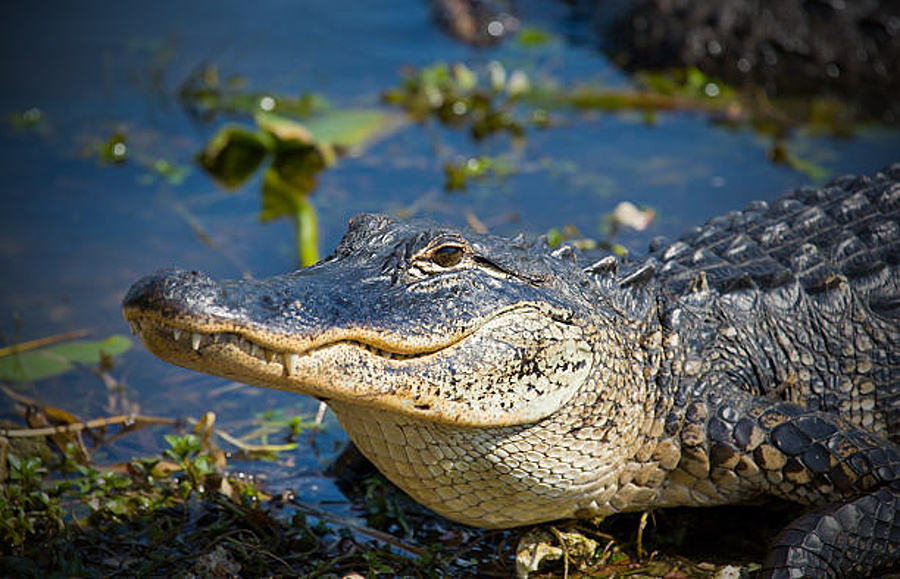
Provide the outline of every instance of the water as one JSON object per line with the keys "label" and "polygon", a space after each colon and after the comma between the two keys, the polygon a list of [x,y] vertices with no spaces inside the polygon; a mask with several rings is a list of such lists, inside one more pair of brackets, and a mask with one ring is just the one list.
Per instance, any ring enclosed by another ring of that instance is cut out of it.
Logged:
{"label": "water", "polygon": [[[0,346],[86,327],[97,337],[129,331],[118,310],[123,294],[135,279],[160,267],[202,269],[215,277],[266,276],[296,268],[290,222],[258,223],[258,179],[233,194],[224,194],[191,160],[220,124],[198,124],[185,114],[174,97],[179,83],[204,63],[243,77],[252,90],[291,94],[314,91],[342,106],[376,106],[381,92],[398,84],[401,67],[460,60],[476,67],[494,58],[568,82],[596,80],[623,86],[630,82],[584,39],[586,26],[571,19],[563,3],[523,7],[525,21],[554,31],[557,39],[537,53],[508,46],[478,51],[447,38],[431,23],[425,1],[397,0],[364,3],[339,0],[326,2],[72,3],[18,3],[1,23],[0,49],[4,55],[0,111],[6,115],[38,108],[46,121],[36,129],[18,129],[7,122],[0,131]],[[562,114],[552,129],[530,131],[524,144],[514,147],[505,136],[474,144],[464,133],[412,125],[323,174],[314,198],[319,211],[323,252],[336,245],[350,216],[365,211],[391,212],[417,206],[419,215],[462,225],[469,211],[500,233],[540,233],[570,223],[594,237],[605,215],[622,199],[654,207],[659,217],[645,233],[627,233],[619,240],[639,250],[655,235],[675,236],[683,228],[758,198],[772,199],[784,190],[811,182],[808,176],[765,159],[769,141],[747,130],[725,130],[698,113],[659,114],[651,124],[638,114]],[[229,386],[224,381],[194,374],[157,361],[138,344],[118,361],[111,374],[126,386],[124,393],[110,393],[93,372],[81,370],[17,388],[25,394],[88,418],[131,410],[150,415],[197,417],[211,409],[226,430],[245,431],[254,414],[274,409],[310,417],[318,404],[302,396]],[[853,139],[797,137],[791,145],[832,174],[875,171],[898,157],[900,134],[878,128]],[[330,418],[327,431],[267,468],[274,484],[298,487],[321,499],[339,497],[320,472],[343,436]],[[443,193],[442,161],[459,155],[496,154],[514,150],[520,172],[458,193]],[[100,458],[111,461],[158,451],[164,428],[134,434],[103,450]],[[93,149],[117,130],[127,134],[131,160],[122,167],[99,163]],[[141,161],[159,157],[192,170],[181,184],[145,183],[148,172]],[[12,413],[12,402],[3,398],[0,407],[5,418]]]}

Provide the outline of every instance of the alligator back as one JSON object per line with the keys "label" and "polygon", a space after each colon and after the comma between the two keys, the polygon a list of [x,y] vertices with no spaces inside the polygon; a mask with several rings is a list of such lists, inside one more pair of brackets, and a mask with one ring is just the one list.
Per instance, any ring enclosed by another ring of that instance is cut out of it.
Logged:
{"label": "alligator back", "polygon": [[674,244],[652,248],[652,255],[661,262],[659,279],[670,299],[663,320],[670,326],[690,325],[692,335],[708,335],[692,346],[695,355],[715,357],[717,369],[742,388],[756,394],[779,396],[814,408],[836,412],[853,422],[896,439],[900,433],[900,294],[900,163],[874,176],[835,179],[822,189],[800,188],[770,204],[760,202],[712,220],[688,232]]}

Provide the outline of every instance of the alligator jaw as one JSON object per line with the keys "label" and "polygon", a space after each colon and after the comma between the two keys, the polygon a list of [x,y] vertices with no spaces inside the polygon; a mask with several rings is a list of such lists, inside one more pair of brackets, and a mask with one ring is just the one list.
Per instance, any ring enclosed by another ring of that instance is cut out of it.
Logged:
{"label": "alligator jaw", "polygon": [[[302,336],[289,337],[257,331],[222,321],[182,316],[167,318],[158,313],[127,305],[122,312],[149,350],[160,358],[181,366],[258,386],[307,394],[318,398],[406,414],[437,422],[480,427],[503,426],[535,422],[555,411],[579,389],[592,367],[592,354],[578,328],[552,318],[551,313],[531,305],[519,305],[498,311],[464,334],[415,351],[416,342],[388,346],[370,337],[375,333],[333,328],[304,347],[285,348],[283,344],[302,343]],[[521,389],[516,405],[503,402],[505,394]],[[553,346],[546,343],[550,335],[542,336],[545,331],[552,333]],[[497,383],[497,375],[509,377],[505,382]]]}
{"label": "alligator jaw", "polygon": [[149,341],[158,347],[162,344],[164,352],[175,353],[191,356],[188,346],[198,355],[217,347],[221,350],[228,349],[234,356],[239,352],[256,360],[261,363],[281,365],[283,376],[288,377],[292,376],[300,356],[308,355],[315,350],[343,344],[364,350],[379,358],[400,360],[411,359],[431,354],[442,348],[419,351],[390,351],[358,339],[346,338],[323,343],[300,350],[286,349],[268,346],[266,342],[258,341],[248,337],[246,332],[239,329],[231,328],[219,329],[216,324],[203,324],[193,327],[187,327],[156,319],[152,316],[137,314],[126,311],[125,316],[131,326],[133,334],[140,335],[143,341]]}
{"label": "alligator jaw", "polygon": [[282,336],[252,337],[249,330],[228,323],[211,320],[168,320],[154,313],[127,307],[122,312],[132,329],[152,352],[161,358],[192,369],[208,372],[213,368],[220,368],[217,373],[266,387],[296,391],[318,395],[310,390],[310,385],[298,382],[305,359],[315,357],[316,353],[333,348],[346,348],[363,352],[376,359],[401,361],[411,360],[432,354],[454,343],[417,351],[406,345],[401,345],[394,351],[369,343],[358,333],[347,332],[343,335],[292,348],[289,340]]}

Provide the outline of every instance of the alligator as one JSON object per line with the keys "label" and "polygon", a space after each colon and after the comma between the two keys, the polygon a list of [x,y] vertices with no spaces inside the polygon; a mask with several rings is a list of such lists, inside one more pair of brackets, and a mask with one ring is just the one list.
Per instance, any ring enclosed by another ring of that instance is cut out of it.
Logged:
{"label": "alligator", "polygon": [[476,527],[501,528],[675,506],[711,506],[775,496],[808,505],[810,510],[776,536],[762,574],[776,577],[864,575],[897,563],[900,556],[900,312],[900,162],[870,176],[837,178],[822,188],[802,187],[771,203],[761,202],[713,219],[671,243],[655,239],[646,258],[627,261],[609,255],[589,265],[569,246],[551,249],[543,241],[475,234],[426,222],[404,222],[376,214],[356,217],[333,254],[315,265],[264,280],[216,281],[198,271],[164,270],[137,281],[124,298],[123,313],[148,349],[167,362],[254,385],[307,394],[326,401],[361,452],[406,493],[445,517]]}

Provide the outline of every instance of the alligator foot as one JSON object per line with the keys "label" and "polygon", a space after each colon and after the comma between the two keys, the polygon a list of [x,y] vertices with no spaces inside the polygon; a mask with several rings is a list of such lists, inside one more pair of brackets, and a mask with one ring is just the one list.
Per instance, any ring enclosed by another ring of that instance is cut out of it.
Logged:
{"label": "alligator foot", "polygon": [[895,554],[889,546],[900,542],[900,491],[890,488],[883,489],[826,507],[797,519],[780,534],[764,565],[760,577],[806,577],[867,576],[876,571],[884,571]]}

